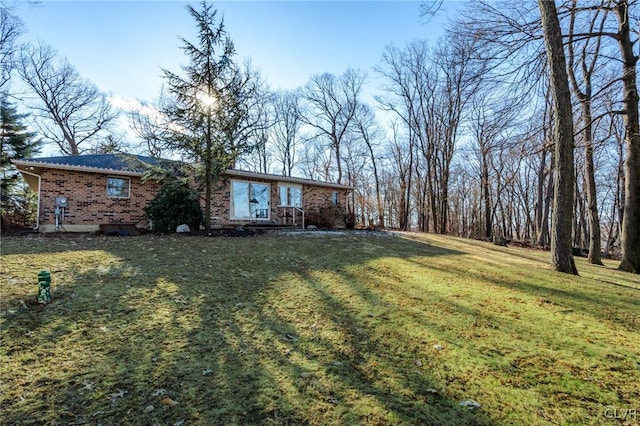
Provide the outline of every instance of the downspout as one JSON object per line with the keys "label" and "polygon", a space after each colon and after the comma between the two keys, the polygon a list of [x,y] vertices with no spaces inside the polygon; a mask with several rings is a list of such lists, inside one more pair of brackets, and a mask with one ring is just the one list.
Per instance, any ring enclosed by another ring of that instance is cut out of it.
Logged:
{"label": "downspout", "polygon": [[41,180],[41,176],[21,169],[19,169],[20,172],[26,174],[37,177],[38,181],[37,202],[37,206],[36,223],[34,228],[33,229],[37,231],[39,228],[40,206]]}

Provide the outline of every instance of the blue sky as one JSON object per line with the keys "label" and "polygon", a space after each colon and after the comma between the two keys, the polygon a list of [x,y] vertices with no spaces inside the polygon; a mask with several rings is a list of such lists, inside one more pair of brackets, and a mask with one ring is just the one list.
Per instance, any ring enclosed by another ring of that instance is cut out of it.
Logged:
{"label": "blue sky", "polygon": [[[251,58],[253,65],[261,70],[273,88],[293,88],[304,84],[312,74],[326,72],[340,74],[348,67],[361,68],[369,73],[371,86],[375,86],[375,74],[370,70],[379,60],[385,46],[391,43],[400,45],[415,38],[426,38],[435,41],[442,35],[442,24],[461,2],[445,2],[445,10],[428,23],[420,22],[418,1],[350,1],[346,2],[330,1],[236,1],[212,3],[224,16],[227,30],[235,44],[238,58]],[[40,40],[53,46],[77,68],[82,76],[94,82],[102,90],[115,96],[150,101],[156,98],[162,84],[161,67],[176,71],[186,60],[180,48],[179,36],[194,40],[194,21],[185,8],[187,2],[167,1],[45,1],[35,6],[21,4],[15,12],[23,19],[27,30],[24,40]]]}

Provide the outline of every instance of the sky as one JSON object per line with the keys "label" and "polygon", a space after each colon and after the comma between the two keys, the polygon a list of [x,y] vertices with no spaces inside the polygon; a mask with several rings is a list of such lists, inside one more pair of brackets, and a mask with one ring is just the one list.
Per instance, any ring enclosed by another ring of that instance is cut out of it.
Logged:
{"label": "sky", "polygon": [[[226,28],[236,47],[237,57],[242,60],[250,58],[253,66],[260,70],[272,88],[291,89],[305,84],[313,74],[326,72],[340,74],[350,67],[368,71],[370,86],[375,86],[376,75],[371,69],[378,63],[384,49],[389,44],[401,45],[415,38],[427,38],[435,42],[443,33],[442,24],[461,2],[447,2],[438,16],[426,23],[419,16],[419,1],[228,1],[212,3],[224,17]],[[115,98],[152,101],[159,95],[162,84],[162,67],[175,72],[187,61],[181,49],[180,37],[195,41],[195,22],[186,9],[187,2],[169,1],[55,1],[45,0],[36,5],[21,4],[14,12],[23,19],[26,29],[24,40],[38,40],[51,45],[75,67],[81,75]]]}

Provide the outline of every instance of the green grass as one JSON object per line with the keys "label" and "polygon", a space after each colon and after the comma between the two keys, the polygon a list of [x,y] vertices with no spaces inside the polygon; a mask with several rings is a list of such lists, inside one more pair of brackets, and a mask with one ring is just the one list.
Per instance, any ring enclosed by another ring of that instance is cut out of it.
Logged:
{"label": "green grass", "polygon": [[[3,237],[2,242],[0,308],[1,345],[0,424],[302,424],[561,425],[638,424],[640,407],[640,277],[615,271],[616,262],[597,268],[577,259],[580,278],[550,271],[547,253],[432,235],[385,236],[356,234],[270,235],[248,238],[161,236],[124,237],[70,236]],[[37,272],[48,268],[53,276],[52,303],[43,307],[35,303]],[[482,407],[472,411],[459,405],[462,400],[476,400]],[[164,397],[177,402],[173,407],[163,404]]]}

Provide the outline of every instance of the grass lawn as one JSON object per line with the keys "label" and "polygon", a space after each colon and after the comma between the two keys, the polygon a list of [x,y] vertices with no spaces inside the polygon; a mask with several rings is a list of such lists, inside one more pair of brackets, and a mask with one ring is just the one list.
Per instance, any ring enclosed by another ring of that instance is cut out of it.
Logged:
{"label": "grass lawn", "polygon": [[[85,236],[2,237],[0,305],[1,347],[0,424],[144,424],[153,425],[272,424],[572,425],[640,424],[640,276],[616,272],[616,261],[597,268],[577,258],[580,278],[550,271],[547,253],[441,236],[409,234],[402,236],[360,233],[272,234],[246,238],[168,236],[114,237]],[[52,302],[44,307],[36,303],[37,273],[45,268],[53,273]],[[473,410],[459,403],[474,401],[481,405]]]}

